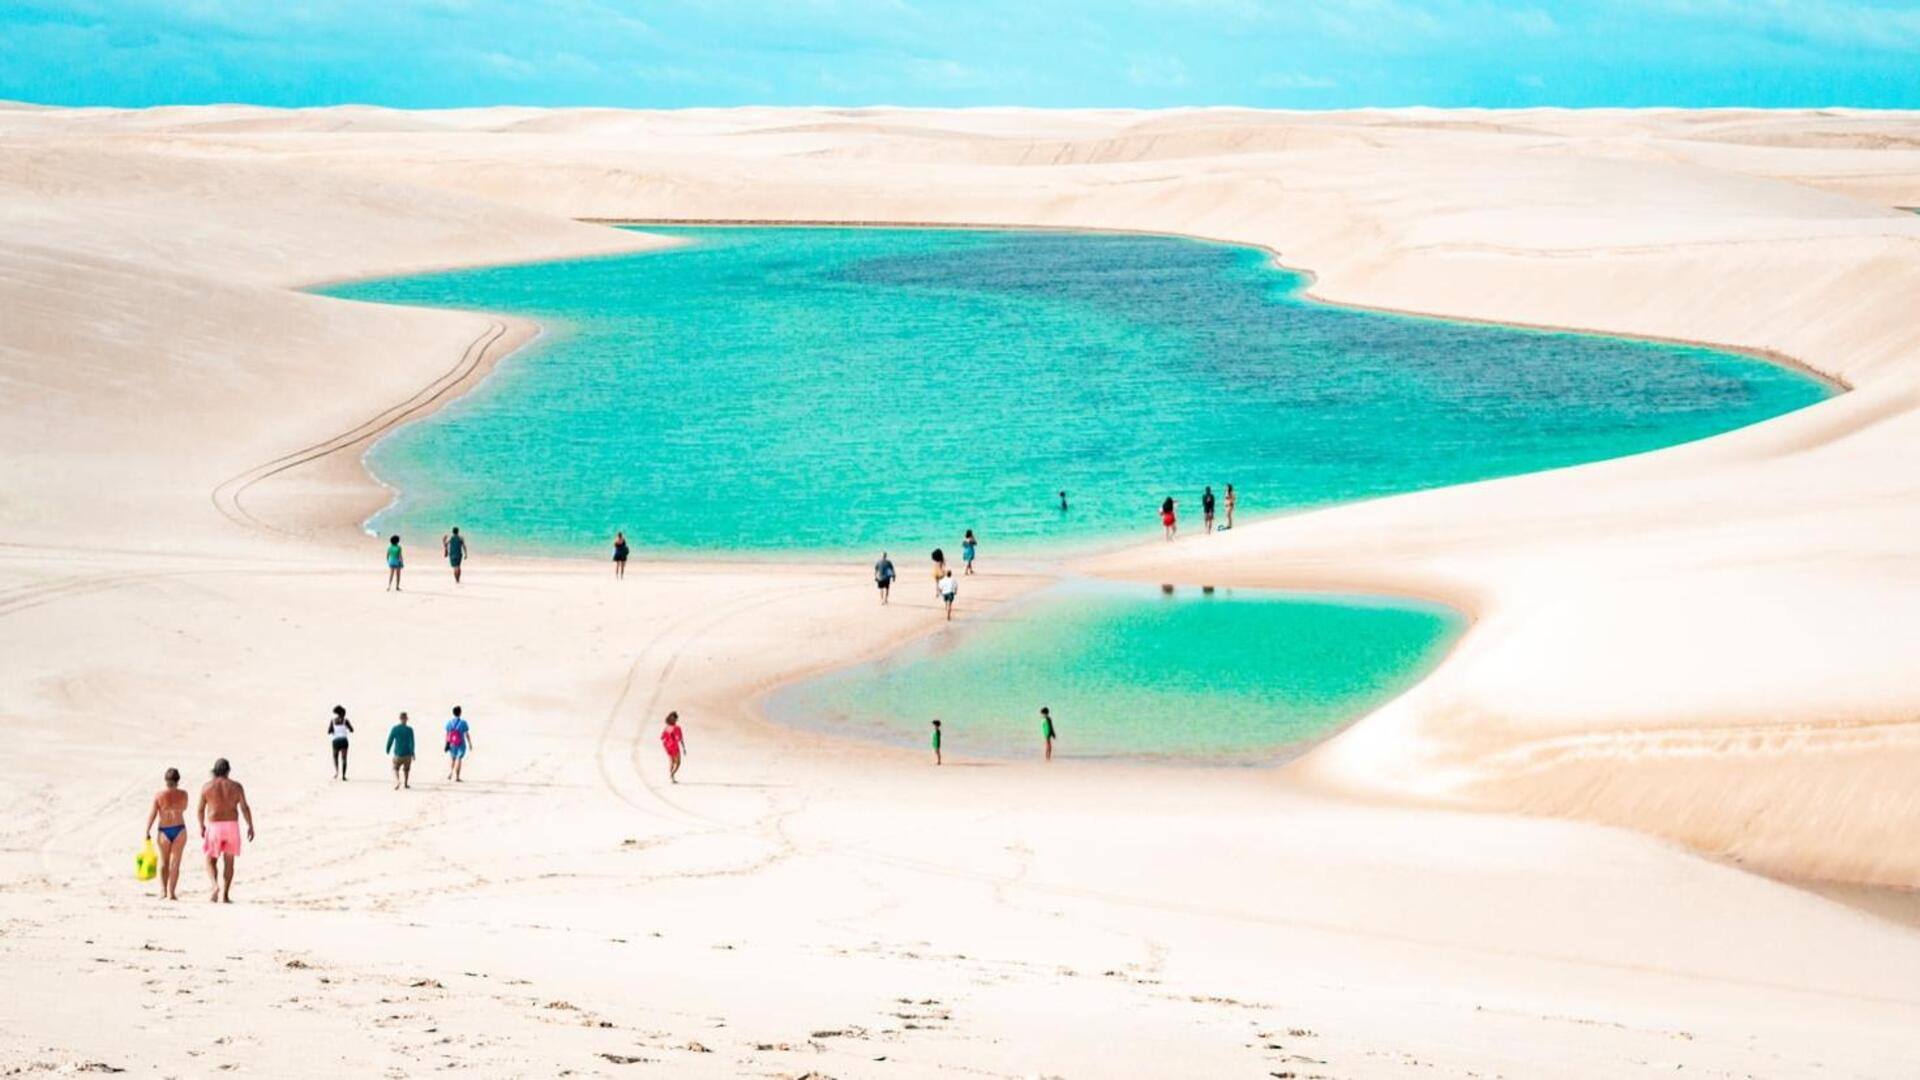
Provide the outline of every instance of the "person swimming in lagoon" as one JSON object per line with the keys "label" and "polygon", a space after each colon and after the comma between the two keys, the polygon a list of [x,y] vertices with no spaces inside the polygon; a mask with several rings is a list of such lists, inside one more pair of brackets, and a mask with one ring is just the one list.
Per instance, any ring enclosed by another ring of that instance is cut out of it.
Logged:
{"label": "person swimming in lagoon", "polygon": [[327,732],[331,741],[332,760],[337,780],[346,781],[346,776],[350,735],[354,731],[343,706],[337,705],[333,709],[333,717],[328,721]]}
{"label": "person swimming in lagoon", "polygon": [[145,836],[152,838],[157,824],[159,861],[157,876],[160,898],[178,900],[177,887],[185,845],[185,814],[189,804],[189,794],[179,787],[180,774],[177,768],[168,767],[163,776],[165,787],[155,794],[145,828]]}
{"label": "person swimming in lagoon", "polygon": [[884,606],[890,602],[890,591],[891,585],[896,576],[896,569],[885,551],[874,566],[874,579],[880,595],[880,601]]}
{"label": "person swimming in lagoon", "polygon": [[469,550],[468,542],[461,534],[459,527],[454,526],[448,535],[443,536],[443,553],[450,563],[455,583],[460,584],[462,576],[462,566],[467,557]]}
{"label": "person swimming in lagoon", "polygon": [[1166,539],[1170,541],[1174,539],[1177,531],[1177,519],[1174,498],[1169,495],[1163,502],[1161,509],[1161,517]]}
{"label": "person swimming in lagoon", "polygon": [[[210,902],[230,903],[236,858],[242,849],[240,818],[245,817],[247,843],[254,840],[254,819],[243,786],[230,778],[230,763],[221,757],[212,765],[212,777],[201,791],[197,817],[212,890]],[[224,888],[220,877],[224,867]]]}
{"label": "person swimming in lagoon", "polygon": [[679,724],[678,711],[670,711],[665,718],[660,738],[665,752],[669,760],[669,778],[671,783],[677,784],[677,774],[687,753],[684,730]]}
{"label": "person swimming in lagoon", "polygon": [[973,565],[977,551],[977,542],[973,529],[967,529],[963,538],[962,551],[965,575],[972,575],[974,571]]}
{"label": "person swimming in lagoon", "polygon": [[612,557],[616,579],[623,579],[630,552],[630,548],[623,531],[617,531],[613,543],[613,553]]}
{"label": "person swimming in lagoon", "polygon": [[386,559],[388,569],[387,590],[392,591],[401,591],[401,572],[404,566],[404,562],[400,536],[395,534],[390,536]]}

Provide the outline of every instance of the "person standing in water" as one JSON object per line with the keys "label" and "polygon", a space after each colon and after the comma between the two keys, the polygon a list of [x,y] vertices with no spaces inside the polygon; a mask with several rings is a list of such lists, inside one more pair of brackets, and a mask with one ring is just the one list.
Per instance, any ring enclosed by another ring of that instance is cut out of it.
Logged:
{"label": "person standing in water", "polygon": [[179,788],[180,774],[177,768],[169,767],[164,774],[165,787],[154,795],[144,833],[151,839],[157,823],[159,837],[157,844],[160,857],[157,876],[161,898],[177,900],[177,889],[185,843],[184,833],[186,829],[184,818],[189,802],[188,793]]}
{"label": "person standing in water", "polygon": [[1210,534],[1214,529],[1214,524],[1216,500],[1210,485],[1206,486],[1201,499],[1203,515],[1203,531]]}
{"label": "person standing in water", "polygon": [[337,780],[346,781],[349,743],[353,729],[343,706],[336,705],[333,709],[333,717],[328,721],[327,731],[331,741],[333,765]]}
{"label": "person standing in water", "polygon": [[896,576],[896,570],[885,551],[874,566],[874,579],[879,592],[881,602],[884,606],[890,602],[890,587]]}
{"label": "person standing in water", "polygon": [[973,530],[967,529],[963,538],[962,551],[965,575],[971,575],[975,572],[973,566],[977,551],[977,541]]}
{"label": "person standing in water", "polygon": [[937,766],[943,764],[942,755],[942,727],[940,719],[933,719],[932,726],[931,744],[935,760]]}
{"label": "person standing in water", "polygon": [[450,760],[449,780],[462,783],[463,761],[471,749],[473,742],[469,723],[462,715],[461,707],[455,706],[444,730],[445,748]]}
{"label": "person standing in water", "polygon": [[623,579],[630,551],[629,545],[622,531],[616,533],[613,543],[613,561],[616,579]]}
{"label": "person standing in water", "polygon": [[670,711],[665,718],[663,729],[660,736],[664,751],[669,759],[669,778],[671,783],[677,783],[677,775],[683,759],[687,754],[684,729],[680,727],[677,711]]}
{"label": "person standing in water", "polygon": [[[243,786],[230,778],[230,763],[221,757],[212,765],[212,778],[201,790],[197,818],[212,889],[209,902],[230,903],[236,858],[242,849],[239,818],[245,817],[247,842],[253,842],[255,834],[253,816]],[[224,888],[220,877],[224,867]]]}
{"label": "person standing in water", "polygon": [[1069,508],[1067,494],[1065,490],[1058,491],[1059,504],[1059,508],[1062,512],[1066,512]]}
{"label": "person standing in water", "polygon": [[468,555],[468,544],[465,538],[461,535],[459,527],[451,527],[450,533],[443,537],[443,552],[450,563],[455,583],[460,584],[462,573],[462,565]]}
{"label": "person standing in water", "polygon": [[937,548],[931,552],[933,589],[936,600],[940,599],[942,595],[942,581],[947,576],[945,558],[943,549]]}
{"label": "person standing in water", "polygon": [[404,565],[403,554],[399,534],[390,536],[386,559],[389,572],[387,584],[388,591],[401,591],[401,572]]}
{"label": "person standing in water", "polygon": [[1052,758],[1054,743],[1057,736],[1055,725],[1049,709],[1043,706],[1040,710],[1044,743],[1044,759],[1050,762]]}
{"label": "person standing in water", "polygon": [[1234,486],[1230,483],[1226,485],[1224,500],[1225,510],[1225,528],[1230,530],[1233,526],[1233,522],[1236,500]]}
{"label": "person standing in water", "polygon": [[386,751],[391,757],[394,780],[394,789],[410,788],[410,769],[415,757],[415,733],[409,723],[408,714],[403,711],[398,714],[398,721],[390,730],[386,745]]}
{"label": "person standing in water", "polygon": [[954,602],[957,594],[957,582],[952,571],[948,570],[938,584],[939,593],[945,608],[945,617],[947,621],[951,621]]}
{"label": "person standing in water", "polygon": [[1174,539],[1177,531],[1177,519],[1174,499],[1169,495],[1163,502],[1161,509],[1161,517],[1166,539],[1170,541]]}

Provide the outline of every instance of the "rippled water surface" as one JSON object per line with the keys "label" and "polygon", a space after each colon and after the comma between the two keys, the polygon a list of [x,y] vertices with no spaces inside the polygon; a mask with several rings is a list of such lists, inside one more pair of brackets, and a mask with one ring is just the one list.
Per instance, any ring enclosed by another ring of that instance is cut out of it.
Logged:
{"label": "rippled water surface", "polygon": [[1151,587],[1073,585],[891,654],[884,660],[782,689],[769,702],[773,716],[804,727],[906,746],[927,746],[933,717],[943,719],[946,752],[954,758],[1036,756],[1042,748],[1039,706],[1053,710],[1063,755],[1223,761],[1267,761],[1283,748],[1319,737],[1377,707],[1418,679],[1436,662],[1462,626],[1459,618],[1438,608],[1349,598],[1314,598],[1243,590],[1205,595],[1196,589],[1163,595]]}
{"label": "rippled water surface", "polygon": [[659,228],[688,242],[673,251],[434,274],[332,287],[330,295],[385,302],[499,310],[536,318],[549,332],[468,396],[378,442],[368,461],[401,495],[373,527],[433,537],[457,522],[486,549],[598,551],[616,528],[647,550],[861,552],[954,547],[962,529],[975,528],[986,552],[1154,534],[1159,501],[1172,493],[1192,522],[1203,485],[1235,484],[1247,515],[1602,459],[1711,435],[1815,402],[1828,392],[1820,383],[1774,365],[1706,349],[1364,313],[1305,301],[1302,279],[1249,248],[1155,236],[915,229]]}

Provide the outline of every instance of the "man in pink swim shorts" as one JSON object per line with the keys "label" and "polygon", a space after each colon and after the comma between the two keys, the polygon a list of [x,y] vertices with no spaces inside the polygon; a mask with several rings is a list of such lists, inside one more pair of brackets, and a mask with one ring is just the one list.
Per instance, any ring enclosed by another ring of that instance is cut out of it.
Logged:
{"label": "man in pink swim shorts", "polygon": [[[210,901],[230,903],[235,860],[242,848],[240,817],[245,818],[247,842],[254,839],[253,817],[243,786],[230,778],[230,763],[222,757],[212,766],[212,779],[202,788],[198,809],[198,821],[210,879],[213,887]],[[221,873],[224,867],[224,887]]]}

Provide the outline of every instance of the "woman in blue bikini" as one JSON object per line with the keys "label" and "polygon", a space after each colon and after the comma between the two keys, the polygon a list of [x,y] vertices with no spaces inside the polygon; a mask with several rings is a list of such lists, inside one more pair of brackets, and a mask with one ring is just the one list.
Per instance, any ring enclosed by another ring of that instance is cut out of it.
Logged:
{"label": "woman in blue bikini", "polygon": [[177,900],[177,888],[185,842],[185,814],[189,801],[188,793],[179,788],[180,774],[177,768],[168,768],[163,776],[166,786],[154,796],[144,833],[152,839],[157,822],[159,837],[157,844],[160,857],[157,876],[161,898]]}

